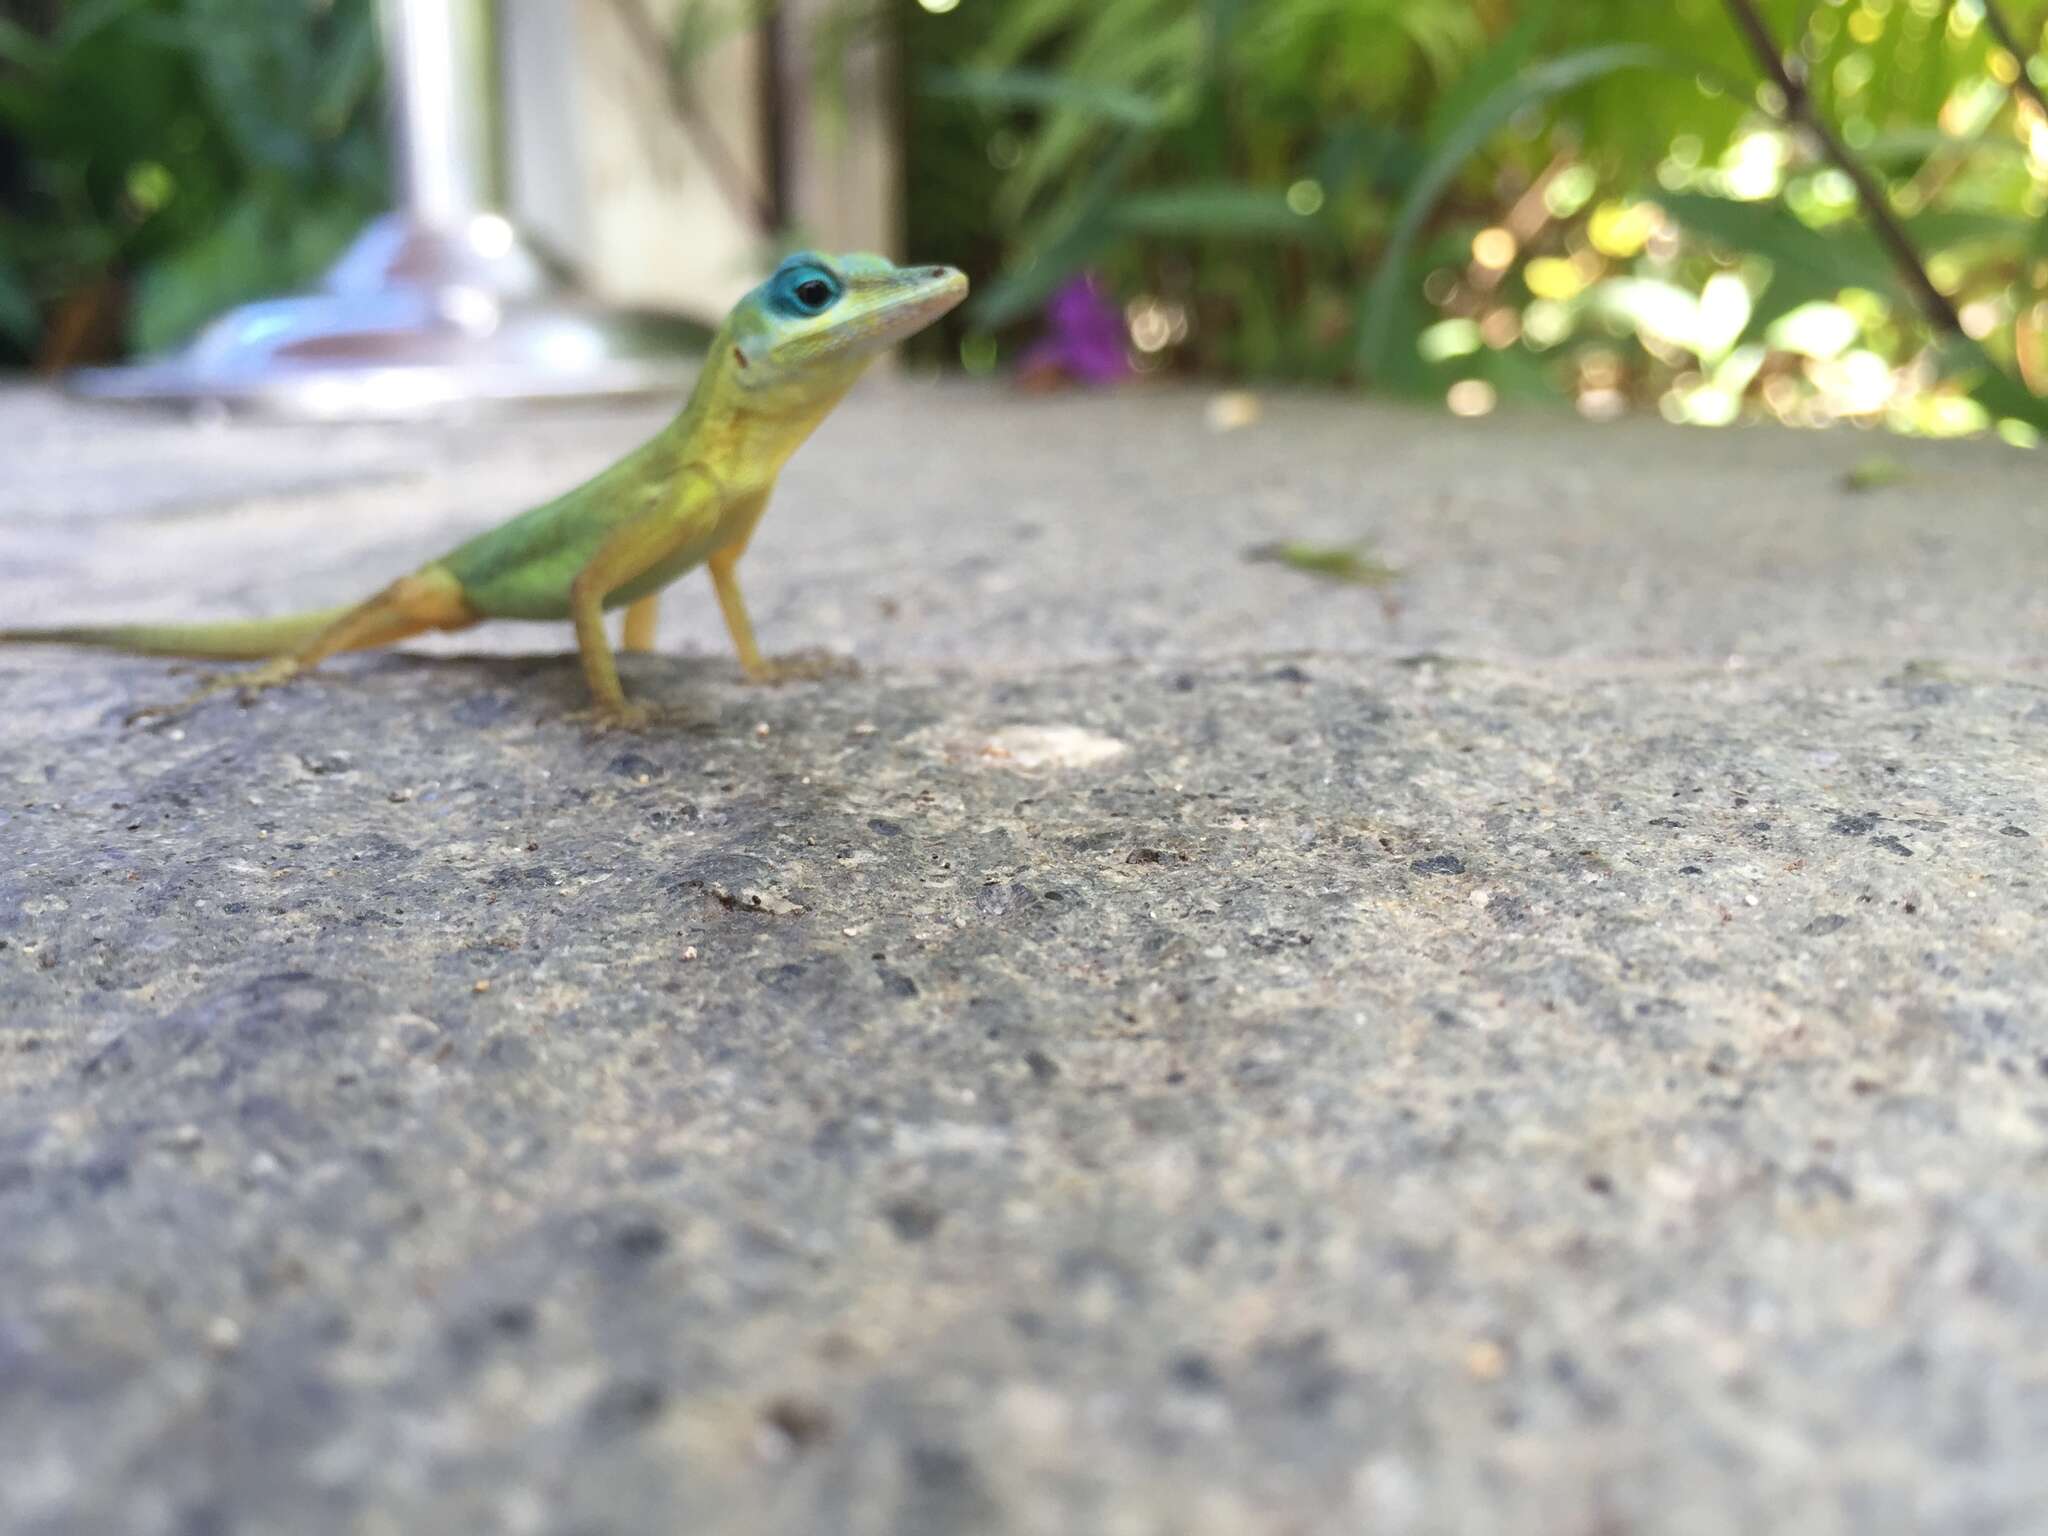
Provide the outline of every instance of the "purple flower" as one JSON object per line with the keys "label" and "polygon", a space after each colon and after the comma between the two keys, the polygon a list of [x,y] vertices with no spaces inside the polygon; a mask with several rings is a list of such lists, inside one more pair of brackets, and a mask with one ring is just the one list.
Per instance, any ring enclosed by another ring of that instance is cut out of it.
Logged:
{"label": "purple flower", "polygon": [[1054,293],[1047,307],[1047,334],[1025,353],[1018,366],[1025,377],[1064,377],[1090,384],[1112,384],[1132,376],[1126,329],[1122,312],[1091,273],[1071,278]]}

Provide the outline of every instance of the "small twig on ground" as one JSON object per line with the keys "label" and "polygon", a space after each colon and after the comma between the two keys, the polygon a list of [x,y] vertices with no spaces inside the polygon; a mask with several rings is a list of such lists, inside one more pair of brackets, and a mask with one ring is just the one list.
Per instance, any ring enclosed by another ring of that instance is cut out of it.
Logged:
{"label": "small twig on ground", "polygon": [[1725,0],[1728,11],[1763,71],[1783,96],[1783,119],[1811,133],[1830,162],[1851,181],[1866,217],[1917,299],[1928,320],[1941,332],[1958,336],[1966,334],[1954,303],[1934,284],[1926,266],[1889,203],[1884,190],[1820,114],[1805,80],[1803,64],[1795,65],[1780,48],[1752,0]]}

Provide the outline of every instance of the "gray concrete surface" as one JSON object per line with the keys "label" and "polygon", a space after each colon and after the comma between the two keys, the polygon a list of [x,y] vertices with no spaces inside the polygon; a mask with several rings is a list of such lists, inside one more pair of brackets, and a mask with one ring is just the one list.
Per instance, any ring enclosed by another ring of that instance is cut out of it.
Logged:
{"label": "gray concrete surface", "polygon": [[[767,644],[852,652],[862,677],[762,692],[741,686],[695,583],[669,601],[666,656],[634,659],[628,685],[670,711],[650,734],[592,739],[562,632],[511,627],[347,664],[246,707],[223,698],[171,729],[123,729],[124,713],[189,685],[160,662],[0,652],[0,1531],[1102,1534],[2008,1532],[2048,1530],[2048,526],[2036,460],[2000,449],[1528,418],[1469,424],[1335,399],[1269,400],[1257,426],[1215,435],[1195,394],[1037,400],[895,382],[863,391],[792,467],[746,571]],[[0,610],[10,619],[242,611],[343,598],[607,459],[650,420],[603,414],[428,430],[221,428],[86,411],[26,392],[0,398]],[[1394,602],[1240,558],[1272,538],[1366,539],[1404,574]],[[1881,446],[1911,471],[1898,488],[1852,495],[1842,472]]]}

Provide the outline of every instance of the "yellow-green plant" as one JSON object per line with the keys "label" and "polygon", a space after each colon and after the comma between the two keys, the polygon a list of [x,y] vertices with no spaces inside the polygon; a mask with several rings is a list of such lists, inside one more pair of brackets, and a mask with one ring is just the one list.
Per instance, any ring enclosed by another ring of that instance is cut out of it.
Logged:
{"label": "yellow-green plant", "polygon": [[[1789,369],[1833,366],[1779,339],[1842,334],[1806,312],[1821,305],[1848,319],[1855,356],[1976,408],[1920,415],[1919,424],[2048,420],[2020,376],[2040,317],[2048,120],[2030,80],[2042,67],[1999,45],[2012,29],[1996,0],[1296,0],[1017,0],[1013,5],[963,0],[942,15],[901,12],[927,58],[950,27],[961,45],[915,82],[928,98],[972,107],[999,179],[984,206],[1005,258],[968,318],[995,332],[1024,319],[1073,271],[1095,267],[1121,292],[1188,316],[1169,352],[1180,365],[1216,372],[1359,378],[1390,388],[1438,388],[1471,378],[1500,393],[1551,397],[1574,390],[1579,360],[1590,353],[1677,414],[1723,420],[1742,398],[1784,400]],[[1704,299],[1721,319],[1739,302],[1740,326],[1639,327],[1642,314],[1698,313]]]}

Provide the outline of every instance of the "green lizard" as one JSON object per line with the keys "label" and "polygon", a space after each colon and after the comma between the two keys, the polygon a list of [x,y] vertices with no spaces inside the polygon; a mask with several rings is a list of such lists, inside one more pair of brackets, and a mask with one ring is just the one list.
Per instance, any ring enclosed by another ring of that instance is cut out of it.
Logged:
{"label": "green lizard", "polygon": [[773,681],[779,671],[757,648],[735,573],[783,465],[879,353],[951,310],[967,293],[965,276],[947,266],[900,268],[877,255],[791,256],[735,306],[717,334],[688,402],[672,422],[647,442],[569,493],[515,516],[354,605],[256,621],[176,625],[145,624],[0,631],[0,641],[75,644],[153,654],[270,661],[216,685],[260,688],[282,683],[338,653],[380,647],[429,630],[461,630],[488,619],[571,620],[598,721],[635,728],[648,713],[625,699],[603,623],[605,609],[625,606],[624,648],[651,648],[659,590],[700,564],[706,565],[742,669],[754,681]]}

